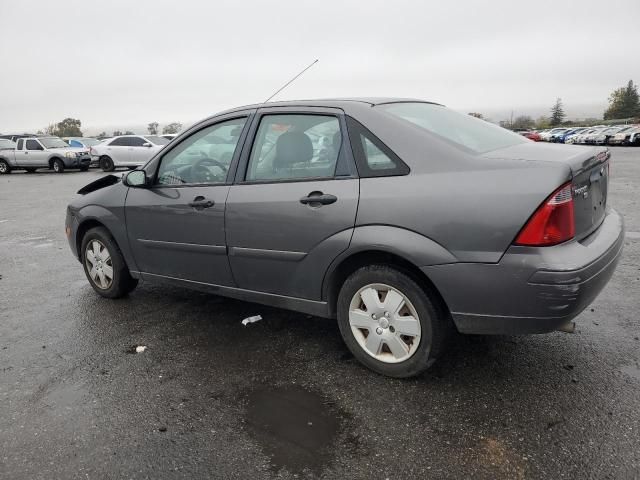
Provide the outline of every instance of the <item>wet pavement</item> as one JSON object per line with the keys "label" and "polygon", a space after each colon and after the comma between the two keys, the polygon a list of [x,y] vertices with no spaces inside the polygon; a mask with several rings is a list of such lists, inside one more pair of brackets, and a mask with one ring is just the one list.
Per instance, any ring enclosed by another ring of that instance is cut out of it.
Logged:
{"label": "wet pavement", "polygon": [[[408,380],[387,379],[362,368],[344,348],[335,322],[171,287],[142,284],[127,298],[115,301],[99,298],[88,285],[79,263],[71,256],[63,230],[65,206],[78,188],[103,174],[95,170],[85,173],[13,173],[0,179],[0,477],[15,479],[62,478],[381,478],[640,478],[640,241],[640,148],[615,148],[613,157],[609,202],[625,216],[628,232],[624,255],[611,282],[597,300],[577,320],[577,333],[516,337],[458,337],[451,351],[423,376]],[[264,320],[244,326],[241,319],[260,314]],[[147,346],[145,352],[135,353],[136,346]]]}

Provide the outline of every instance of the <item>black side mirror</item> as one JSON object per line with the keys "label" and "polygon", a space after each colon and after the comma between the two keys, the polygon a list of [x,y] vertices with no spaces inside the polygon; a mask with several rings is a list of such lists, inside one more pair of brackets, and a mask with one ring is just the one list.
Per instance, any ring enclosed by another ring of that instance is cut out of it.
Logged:
{"label": "black side mirror", "polygon": [[144,170],[134,170],[124,175],[123,181],[127,186],[137,188],[144,188],[149,184],[149,180]]}

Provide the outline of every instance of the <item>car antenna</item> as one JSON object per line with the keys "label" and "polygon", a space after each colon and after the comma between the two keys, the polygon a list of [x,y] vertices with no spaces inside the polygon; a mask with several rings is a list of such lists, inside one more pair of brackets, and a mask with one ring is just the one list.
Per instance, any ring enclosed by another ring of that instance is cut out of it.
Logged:
{"label": "car antenna", "polygon": [[316,59],[312,62],[312,63],[305,68],[290,80],[274,93],[262,103],[266,103],[274,97],[308,70],[320,60]]}

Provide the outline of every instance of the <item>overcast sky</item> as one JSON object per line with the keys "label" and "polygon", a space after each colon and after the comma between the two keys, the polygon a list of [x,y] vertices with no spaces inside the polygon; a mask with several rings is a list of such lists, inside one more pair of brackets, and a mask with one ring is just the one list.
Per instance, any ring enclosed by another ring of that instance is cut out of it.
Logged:
{"label": "overcast sky", "polygon": [[321,61],[276,98],[284,99],[360,96],[391,96],[414,97],[440,102],[458,110],[485,112],[496,119],[510,111],[538,115],[548,110],[558,96],[563,98],[568,115],[583,116],[601,112],[611,91],[632,79],[640,83],[640,0],[520,1],[387,1],[367,0],[191,1],[0,0],[0,132],[36,130],[69,116],[80,119],[89,130],[145,125],[151,121],[189,123],[229,107],[262,101],[316,57]]}

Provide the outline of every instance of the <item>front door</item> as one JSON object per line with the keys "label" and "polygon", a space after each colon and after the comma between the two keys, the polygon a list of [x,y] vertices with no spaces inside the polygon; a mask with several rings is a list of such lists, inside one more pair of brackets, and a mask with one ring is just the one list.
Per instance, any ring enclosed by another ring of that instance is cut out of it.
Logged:
{"label": "front door", "polygon": [[46,166],[47,164],[48,153],[44,149],[43,145],[37,139],[25,139],[25,149],[22,155],[22,160],[19,166],[30,167],[39,167]]}
{"label": "front door", "polygon": [[350,148],[346,139],[342,111],[334,109],[260,109],[250,136],[254,138],[251,149],[243,153],[236,182],[231,188],[227,202],[226,224],[230,263],[238,288],[320,301],[323,276],[332,261],[348,247],[355,222],[360,183],[356,177]]}
{"label": "front door", "polygon": [[228,119],[200,129],[166,152],[158,161],[157,167],[152,174],[152,185],[146,188],[130,188],[126,201],[126,219],[129,241],[137,264],[143,275],[166,277],[201,283],[228,286],[234,285],[228,261],[225,237],[225,203],[229,189],[228,180],[234,156],[224,158],[216,154],[215,146],[219,138],[224,138],[233,145],[233,153],[239,143],[240,135],[246,122],[246,117]]}

